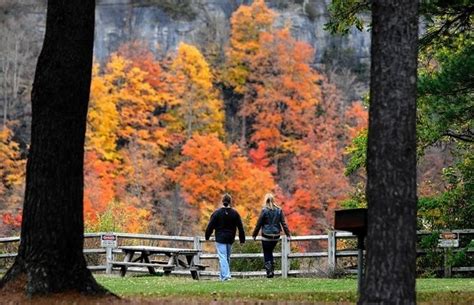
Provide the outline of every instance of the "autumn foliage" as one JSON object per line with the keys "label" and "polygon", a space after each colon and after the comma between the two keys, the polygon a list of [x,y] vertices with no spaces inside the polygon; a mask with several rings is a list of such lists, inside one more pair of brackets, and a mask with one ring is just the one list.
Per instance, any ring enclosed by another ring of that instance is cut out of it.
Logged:
{"label": "autumn foliage", "polygon": [[294,217],[294,223],[300,223],[297,229],[306,234],[314,230],[316,225],[320,230],[332,228],[334,211],[342,200],[346,199],[350,190],[349,182],[344,174],[343,150],[344,146],[338,139],[344,135],[344,126],[338,110],[341,106],[335,87],[326,83],[321,86],[322,94],[321,101],[318,106],[319,112],[314,119],[314,123],[308,136],[301,141],[296,153],[295,162],[295,173],[296,177],[295,192],[286,207],[291,221]]}
{"label": "autumn foliage", "polygon": [[220,201],[222,194],[227,192],[232,195],[236,209],[246,216],[246,224],[250,226],[255,224],[260,206],[257,205],[266,192],[273,190],[275,185],[272,175],[267,168],[260,168],[248,161],[236,145],[227,145],[223,143],[213,134],[202,136],[196,134],[183,145],[182,153],[185,159],[174,171],[172,175],[175,181],[181,185],[184,198],[189,204],[197,206],[202,213],[201,223],[208,222],[208,218]]}
{"label": "autumn foliage", "polygon": [[227,62],[224,71],[224,81],[233,88],[238,94],[248,94],[250,90],[249,76],[250,72],[250,66],[256,54],[260,48],[260,35],[271,30],[275,15],[272,11],[267,8],[263,0],[257,0],[250,6],[242,5],[231,17],[230,47],[227,51]]}
{"label": "autumn foliage", "polygon": [[321,77],[309,65],[313,56],[313,50],[307,43],[299,42],[292,38],[289,30],[287,28],[269,33],[264,32],[260,36],[259,42],[260,46],[251,63],[251,68],[249,78],[252,82],[252,90],[255,94],[253,98],[248,97],[246,103],[242,106],[241,115],[253,118],[254,122],[252,129],[251,142],[257,142],[262,141],[266,142],[269,148],[273,149],[294,151],[297,142],[308,134],[314,122],[314,110],[320,101],[320,88],[315,84]]}
{"label": "autumn foliage", "polygon": [[[316,50],[292,36],[289,25],[279,28],[274,25],[276,13],[269,9],[263,0],[255,0],[251,6],[241,5],[231,18],[230,40],[223,60],[215,70],[196,46],[181,42],[178,48],[161,57],[151,52],[145,42],[133,41],[122,46],[105,61],[94,65],[86,135],[84,209],[86,229],[93,231],[149,232],[167,234],[200,234],[212,211],[219,206],[222,193],[229,192],[234,200],[234,206],[241,214],[248,230],[254,225],[261,209],[265,193],[274,191],[286,214],[290,229],[297,234],[310,234],[331,228],[334,211],[351,191],[351,186],[344,174],[344,147],[365,127],[368,112],[358,103],[343,105],[336,88],[327,82],[326,78],[312,67]],[[16,226],[21,220],[20,202],[24,171],[24,159],[10,129],[4,127],[0,132],[0,208],[5,212],[2,219],[4,226]],[[226,113],[227,108],[233,108],[239,127],[237,131],[227,128]],[[224,89],[231,101],[224,100]]]}
{"label": "autumn foliage", "polygon": [[21,156],[19,144],[13,139],[13,131],[7,126],[0,127],[0,207],[1,215],[0,230],[3,226],[4,231],[19,229],[21,222],[21,213],[20,206],[22,197],[24,174],[25,176],[25,161]]}
{"label": "autumn foliage", "polygon": [[173,102],[169,104],[169,117],[170,121],[169,126],[173,132],[184,134],[188,138],[196,132],[207,134],[212,133],[216,133],[222,136],[224,132],[223,127],[223,121],[224,117],[223,108],[223,103],[219,96],[217,91],[213,86],[213,76],[209,66],[204,57],[196,47],[187,44],[181,43],[178,48],[177,55],[171,65],[170,78],[172,88]]}

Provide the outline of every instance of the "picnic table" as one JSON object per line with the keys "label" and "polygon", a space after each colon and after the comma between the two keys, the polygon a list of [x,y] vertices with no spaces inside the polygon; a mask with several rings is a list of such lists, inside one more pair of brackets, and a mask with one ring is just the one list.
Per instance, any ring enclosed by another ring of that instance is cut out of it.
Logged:
{"label": "picnic table", "polygon": [[[128,267],[147,267],[150,274],[156,274],[155,268],[161,268],[166,276],[175,270],[189,270],[193,279],[199,279],[199,271],[204,270],[206,266],[195,263],[194,257],[199,254],[201,250],[178,248],[155,247],[149,246],[123,246],[118,248],[125,254],[123,262],[116,261],[112,262],[113,266],[121,268],[120,272],[121,276],[125,276]],[[166,261],[159,261],[150,259],[155,255],[164,255],[169,259]],[[139,255],[134,258],[135,254]]]}

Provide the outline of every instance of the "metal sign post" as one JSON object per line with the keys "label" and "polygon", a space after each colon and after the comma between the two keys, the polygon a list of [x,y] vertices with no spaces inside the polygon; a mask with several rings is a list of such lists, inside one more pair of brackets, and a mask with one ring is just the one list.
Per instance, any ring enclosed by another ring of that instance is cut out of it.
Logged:
{"label": "metal sign post", "polygon": [[444,276],[449,278],[452,274],[452,270],[451,265],[449,261],[449,253],[452,252],[448,249],[450,248],[459,247],[459,233],[449,232],[444,232],[439,234],[438,245],[439,248],[443,248],[444,250]]}
{"label": "metal sign post", "polygon": [[105,248],[106,252],[106,274],[112,274],[112,269],[113,253],[113,249],[117,247],[117,236],[113,233],[105,233],[101,235],[101,247]]}

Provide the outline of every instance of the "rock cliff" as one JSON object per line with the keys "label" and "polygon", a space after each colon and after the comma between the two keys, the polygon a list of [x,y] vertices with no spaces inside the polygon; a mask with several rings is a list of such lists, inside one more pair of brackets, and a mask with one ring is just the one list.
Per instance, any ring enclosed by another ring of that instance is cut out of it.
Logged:
{"label": "rock cliff", "polygon": [[[175,48],[182,41],[197,45],[205,52],[212,48],[222,51],[228,40],[230,28],[230,16],[241,4],[250,4],[253,0],[97,0],[96,21],[95,56],[102,61],[121,44],[131,40],[144,40],[156,51],[164,53]],[[349,54],[360,63],[368,63],[370,47],[370,33],[353,30],[344,37],[334,36],[324,30],[324,25],[328,20],[328,7],[331,0],[266,0],[267,5],[279,14],[274,26],[280,27],[290,24],[293,35],[298,39],[308,42],[316,49],[315,62],[321,62],[325,56],[333,56],[332,51]],[[8,33],[8,24],[17,23],[11,30],[12,34],[20,27],[32,37],[26,38],[36,43],[41,42],[44,31],[46,0],[4,0],[0,5],[0,24],[6,24]]]}
{"label": "rock cliff", "polygon": [[[104,59],[122,43],[127,41],[136,39],[147,41],[156,52],[166,52],[174,49],[182,41],[194,44],[205,50],[211,46],[223,47],[229,39],[230,15],[242,4],[248,4],[252,0],[143,0],[139,1],[127,0],[99,0],[97,4],[95,54],[98,59]],[[324,30],[324,25],[328,20],[328,7],[330,0],[267,0],[267,5],[279,13],[275,26],[290,25],[294,36],[298,39],[308,42],[316,49],[315,61],[319,62],[333,50],[350,50],[351,54],[361,63],[367,63],[370,49],[370,33],[354,30],[344,37],[333,36]]]}

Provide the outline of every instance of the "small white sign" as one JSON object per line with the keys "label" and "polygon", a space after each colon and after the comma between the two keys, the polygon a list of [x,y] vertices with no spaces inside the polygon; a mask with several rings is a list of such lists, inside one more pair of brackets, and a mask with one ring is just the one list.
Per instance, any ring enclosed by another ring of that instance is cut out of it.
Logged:
{"label": "small white sign", "polygon": [[115,234],[111,233],[101,234],[101,247],[117,248],[117,237]]}
{"label": "small white sign", "polygon": [[439,235],[438,243],[438,247],[444,248],[459,247],[459,233],[445,232]]}
{"label": "small white sign", "polygon": [[439,240],[438,247],[445,248],[455,247],[459,247],[459,240]]}

